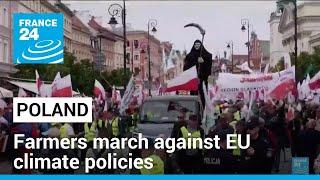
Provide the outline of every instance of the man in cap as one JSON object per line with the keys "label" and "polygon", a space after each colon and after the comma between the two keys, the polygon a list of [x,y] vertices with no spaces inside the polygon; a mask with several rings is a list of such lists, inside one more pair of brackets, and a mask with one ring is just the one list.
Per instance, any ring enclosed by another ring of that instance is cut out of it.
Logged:
{"label": "man in cap", "polygon": [[187,117],[187,112],[186,108],[183,108],[179,110],[178,121],[175,122],[173,128],[172,132],[171,133],[171,137],[174,138],[178,138],[180,130],[180,128],[187,125],[186,119]]}
{"label": "man in cap", "polygon": [[[198,146],[191,149],[183,149],[175,152],[175,156],[177,164],[183,173],[188,174],[194,174],[199,173],[200,167],[201,166],[203,157],[202,156],[202,150],[198,148]],[[185,138],[187,142],[188,137],[189,138],[204,138],[204,130],[200,127],[199,122],[198,116],[196,115],[190,115],[186,126],[182,126],[180,129],[179,133],[178,138]],[[190,134],[191,136],[188,135]]]}
{"label": "man in cap", "polygon": [[214,138],[215,134],[220,138],[219,143],[219,145],[220,149],[214,149],[216,148],[205,150],[204,151],[203,164],[201,169],[201,173],[208,174],[231,174],[235,173],[236,167],[236,159],[233,155],[232,152],[227,149],[227,141],[226,143],[227,138],[227,134],[229,134],[227,130],[221,130],[216,134],[211,132],[209,135],[210,138]]}
{"label": "man in cap", "polygon": [[272,157],[272,146],[270,140],[266,137],[260,134],[260,128],[259,118],[257,117],[251,117],[248,122],[246,126],[247,126],[247,132],[250,136],[250,147],[246,150],[244,165],[245,163],[246,168],[243,168],[247,171],[244,173],[253,174],[270,174],[272,169],[272,168],[269,163],[265,162],[269,162]]}
{"label": "man in cap", "polygon": [[300,154],[298,155],[301,157],[308,157],[309,159],[309,172],[310,174],[314,174],[315,173],[313,168],[314,162],[317,157],[318,153],[318,147],[320,144],[320,132],[316,130],[315,129],[316,125],[316,121],[313,119],[309,119],[309,120],[306,125],[306,129],[301,131],[299,135]]}

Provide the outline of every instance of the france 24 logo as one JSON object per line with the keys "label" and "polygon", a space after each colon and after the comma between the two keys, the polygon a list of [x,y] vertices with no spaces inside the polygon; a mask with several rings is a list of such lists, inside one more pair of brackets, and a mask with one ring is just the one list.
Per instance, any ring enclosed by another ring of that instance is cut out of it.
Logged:
{"label": "france 24 logo", "polygon": [[63,18],[63,14],[59,13],[15,13],[13,16],[14,26],[13,30],[14,40],[13,48],[14,60],[14,64],[56,64],[63,63],[64,48],[63,33],[63,24],[64,20]]}

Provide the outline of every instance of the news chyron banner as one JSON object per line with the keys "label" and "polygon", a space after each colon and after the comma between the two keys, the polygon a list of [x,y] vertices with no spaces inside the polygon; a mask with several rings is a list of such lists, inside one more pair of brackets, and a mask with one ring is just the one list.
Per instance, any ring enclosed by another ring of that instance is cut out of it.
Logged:
{"label": "news chyron banner", "polygon": [[63,63],[63,57],[64,45],[63,36],[64,18],[63,14],[59,13],[31,13],[25,14],[21,13],[13,14],[13,27],[14,25],[13,34],[14,44],[13,48],[14,60],[14,64],[54,64]]}
{"label": "news chyron banner", "polygon": [[41,97],[34,98],[26,97],[15,97],[13,100],[13,122],[16,123],[70,123],[86,123],[84,122],[92,123],[92,99],[87,97],[80,97],[82,98],[72,97],[65,98],[59,97],[49,97],[51,98]]}

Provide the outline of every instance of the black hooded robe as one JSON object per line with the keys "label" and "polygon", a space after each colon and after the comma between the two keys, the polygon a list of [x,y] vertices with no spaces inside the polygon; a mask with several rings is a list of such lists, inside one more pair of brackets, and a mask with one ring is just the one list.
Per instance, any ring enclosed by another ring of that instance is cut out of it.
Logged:
{"label": "black hooded robe", "polygon": [[[201,47],[197,51],[194,47],[194,44],[189,54],[187,54],[187,55],[184,62],[184,67],[183,69],[184,71],[189,69],[195,65],[196,65],[197,69],[198,77],[200,81],[198,91],[199,91],[203,107],[205,107],[205,100],[202,85],[204,81],[207,89],[208,87],[208,78],[211,74],[212,62],[212,54],[207,51],[203,46],[200,40],[197,40],[193,43],[201,43]],[[200,57],[200,50],[202,49],[201,57],[203,58],[204,62],[202,63],[198,63],[198,57]],[[190,94],[193,95],[197,95],[198,93],[199,92],[191,91]]]}

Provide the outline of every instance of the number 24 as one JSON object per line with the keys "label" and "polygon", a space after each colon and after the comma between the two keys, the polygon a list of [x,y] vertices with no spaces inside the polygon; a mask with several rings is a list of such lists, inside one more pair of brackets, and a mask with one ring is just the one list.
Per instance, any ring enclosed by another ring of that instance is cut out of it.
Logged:
{"label": "number 24", "polygon": [[18,39],[21,40],[26,41],[31,39],[36,40],[40,39],[39,38],[38,28],[33,28],[30,32],[28,28],[21,28],[19,33],[21,34],[20,38]]}

